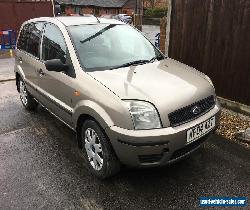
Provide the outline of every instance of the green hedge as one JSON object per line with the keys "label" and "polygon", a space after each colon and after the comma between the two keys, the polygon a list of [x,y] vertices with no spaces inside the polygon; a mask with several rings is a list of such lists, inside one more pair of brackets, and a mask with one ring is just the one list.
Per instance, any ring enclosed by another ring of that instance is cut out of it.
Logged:
{"label": "green hedge", "polygon": [[163,17],[167,15],[167,8],[148,8],[150,9],[146,9],[145,14],[146,17],[159,18]]}

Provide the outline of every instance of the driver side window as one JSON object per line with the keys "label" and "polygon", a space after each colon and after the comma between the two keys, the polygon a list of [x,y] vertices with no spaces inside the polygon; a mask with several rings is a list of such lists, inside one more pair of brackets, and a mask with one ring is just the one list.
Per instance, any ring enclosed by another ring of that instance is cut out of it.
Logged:
{"label": "driver side window", "polygon": [[53,24],[49,23],[47,24],[46,24],[43,38],[42,47],[42,60],[46,61],[47,60],[56,59],[60,59],[65,65],[66,61],[66,49],[67,49],[65,41],[63,36],[59,28]]}

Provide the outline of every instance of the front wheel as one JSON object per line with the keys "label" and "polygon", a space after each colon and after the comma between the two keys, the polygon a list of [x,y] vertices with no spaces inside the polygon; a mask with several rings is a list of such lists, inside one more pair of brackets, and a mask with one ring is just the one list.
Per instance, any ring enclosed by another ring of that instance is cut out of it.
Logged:
{"label": "front wheel", "polygon": [[81,138],[83,147],[82,149],[84,153],[85,158],[88,163],[88,166],[91,172],[97,176],[99,178],[104,179],[112,176],[119,172],[120,168],[120,163],[115,154],[109,140],[106,136],[104,132],[97,123],[93,120],[86,120],[82,125],[81,134]]}
{"label": "front wheel", "polygon": [[26,87],[25,83],[22,78],[19,78],[18,83],[18,87],[21,101],[24,107],[28,110],[35,110],[38,104],[30,94],[27,90]]}

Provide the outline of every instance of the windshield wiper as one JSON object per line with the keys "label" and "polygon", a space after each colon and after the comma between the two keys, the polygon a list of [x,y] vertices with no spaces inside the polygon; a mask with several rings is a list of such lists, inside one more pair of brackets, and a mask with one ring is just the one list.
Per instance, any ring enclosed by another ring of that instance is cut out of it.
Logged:
{"label": "windshield wiper", "polygon": [[117,25],[111,24],[107,26],[93,35],[85,39],[80,41],[82,44],[93,39],[98,36],[102,34],[106,31],[116,26]]}
{"label": "windshield wiper", "polygon": [[153,63],[156,59],[159,60],[163,59],[163,56],[159,55],[158,55],[154,57],[149,60],[150,63]]}
{"label": "windshield wiper", "polygon": [[149,60],[138,60],[130,62],[120,65],[121,66],[117,66],[110,68],[110,70],[119,68],[126,67],[134,65],[138,65],[148,63],[151,61]]}
{"label": "windshield wiper", "polygon": [[152,63],[159,57],[156,56],[154,57],[148,61],[151,63]]}
{"label": "windshield wiper", "polygon": [[110,70],[119,68],[126,67],[134,65],[146,64],[147,63],[153,63],[156,59],[159,60],[163,59],[163,56],[159,55],[157,56],[156,56],[152,58],[149,60],[138,60],[126,63],[119,66],[117,66],[110,68]]}

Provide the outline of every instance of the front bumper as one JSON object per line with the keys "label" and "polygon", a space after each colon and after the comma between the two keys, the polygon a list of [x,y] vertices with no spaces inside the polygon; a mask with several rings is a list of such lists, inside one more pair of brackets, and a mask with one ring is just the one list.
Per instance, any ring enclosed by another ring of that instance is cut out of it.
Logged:
{"label": "front bumper", "polygon": [[[168,164],[177,160],[189,154],[200,146],[200,144],[210,136],[214,132],[216,128],[219,124],[220,112],[220,105],[216,104],[214,108],[207,113],[194,120],[176,127],[171,127],[158,129],[148,130],[129,130],[113,126],[105,130],[118,157],[123,164],[134,167],[148,167],[164,165]],[[216,121],[216,125],[214,129],[204,136],[196,141],[186,145],[186,134],[187,130],[203,122],[212,117],[215,116]]]}

